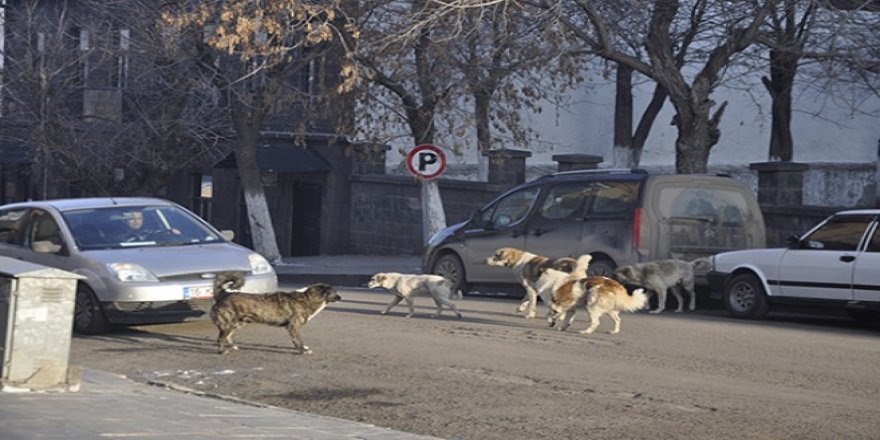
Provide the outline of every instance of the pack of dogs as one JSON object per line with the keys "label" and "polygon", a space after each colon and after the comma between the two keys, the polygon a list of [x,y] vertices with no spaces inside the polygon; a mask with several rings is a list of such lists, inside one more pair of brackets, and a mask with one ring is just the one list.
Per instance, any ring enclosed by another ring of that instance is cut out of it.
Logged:
{"label": "pack of dogs", "polygon": [[[549,326],[564,332],[572,323],[578,310],[584,310],[590,321],[581,334],[592,334],[600,324],[600,318],[608,314],[614,325],[608,333],[615,334],[620,331],[620,312],[636,312],[649,306],[649,294],[657,295],[657,307],[648,313],[662,313],[665,308],[667,291],[671,291],[677,302],[676,312],[682,312],[685,306],[684,291],[688,296],[688,311],[696,308],[694,286],[695,273],[708,269],[709,259],[698,259],[690,262],[676,259],[659,260],[619,267],[611,276],[588,275],[592,255],[584,254],[577,258],[567,257],[552,258],[505,246],[497,250],[485,260],[488,265],[508,268],[527,293],[516,310],[527,319],[536,318],[539,298],[548,308],[547,318]],[[286,328],[295,352],[301,354],[311,354],[312,350],[304,344],[301,335],[302,328],[329,304],[342,300],[335,287],[325,283],[317,283],[298,290],[258,294],[241,292],[245,277],[243,272],[222,272],[214,277],[214,303],[210,311],[210,318],[218,330],[217,347],[221,355],[238,348],[233,339],[234,332],[250,322]],[[409,311],[407,319],[415,314],[414,297],[429,296],[435,302],[436,312],[430,317],[439,319],[445,307],[460,319],[462,314],[453,302],[463,296],[450,281],[440,275],[381,272],[373,275],[366,286],[372,289],[382,287],[394,296],[381,313],[385,315],[401,302],[406,301]],[[627,285],[636,287],[630,294]]]}

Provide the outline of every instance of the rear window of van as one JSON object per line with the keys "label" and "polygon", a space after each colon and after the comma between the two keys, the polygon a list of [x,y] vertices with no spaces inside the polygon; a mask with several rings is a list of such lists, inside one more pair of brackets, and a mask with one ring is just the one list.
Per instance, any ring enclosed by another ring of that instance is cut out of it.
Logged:
{"label": "rear window of van", "polygon": [[658,209],[661,216],[664,220],[677,219],[689,219],[734,225],[742,223],[748,218],[749,213],[747,200],[741,192],[732,189],[716,188],[709,189],[703,188],[673,187],[666,187],[659,190]]}

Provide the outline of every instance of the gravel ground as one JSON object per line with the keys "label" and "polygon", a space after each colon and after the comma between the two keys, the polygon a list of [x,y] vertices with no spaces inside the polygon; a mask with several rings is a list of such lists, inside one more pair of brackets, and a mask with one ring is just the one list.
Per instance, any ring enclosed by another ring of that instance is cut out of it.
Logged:
{"label": "gravel ground", "polygon": [[306,326],[302,336],[315,353],[307,356],[292,354],[285,330],[256,325],[241,329],[236,338],[241,350],[218,356],[214,343],[216,331],[209,321],[125,329],[101,336],[74,338],[70,363],[126,375],[137,380],[172,384],[202,391],[411,432],[453,439],[524,439],[549,438],[634,439],[680,438],[795,439],[811,438],[880,439],[880,339],[877,332],[834,319],[803,319],[782,317],[760,322],[732,320],[717,309],[686,314],[624,314],[621,334],[609,336],[610,321],[589,337],[576,333],[585,326],[584,312],[567,333],[549,329],[544,320],[526,320],[513,314],[517,301],[468,297],[457,302],[465,317],[428,318],[434,307],[428,298],[417,299],[416,317],[406,319],[403,304],[384,317],[378,314],[392,296],[377,291],[343,290],[344,301],[330,306]]}

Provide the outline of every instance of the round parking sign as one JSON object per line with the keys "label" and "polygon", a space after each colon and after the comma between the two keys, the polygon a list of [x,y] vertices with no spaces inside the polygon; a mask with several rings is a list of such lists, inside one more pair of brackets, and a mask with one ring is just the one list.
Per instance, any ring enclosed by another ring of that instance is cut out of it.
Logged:
{"label": "round parking sign", "polygon": [[406,159],[408,171],[417,177],[424,179],[432,179],[437,177],[442,174],[446,166],[446,159],[445,155],[438,147],[428,144],[424,144],[413,148],[408,154]]}

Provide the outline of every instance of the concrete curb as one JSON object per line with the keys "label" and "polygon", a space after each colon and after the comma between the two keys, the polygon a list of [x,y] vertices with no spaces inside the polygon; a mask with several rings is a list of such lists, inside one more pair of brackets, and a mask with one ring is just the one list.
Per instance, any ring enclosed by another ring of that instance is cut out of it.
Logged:
{"label": "concrete curb", "polygon": [[318,283],[325,283],[333,285],[355,287],[366,287],[372,275],[358,274],[287,274],[279,273],[277,275],[279,283],[294,284],[302,284],[306,285]]}

